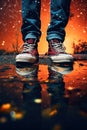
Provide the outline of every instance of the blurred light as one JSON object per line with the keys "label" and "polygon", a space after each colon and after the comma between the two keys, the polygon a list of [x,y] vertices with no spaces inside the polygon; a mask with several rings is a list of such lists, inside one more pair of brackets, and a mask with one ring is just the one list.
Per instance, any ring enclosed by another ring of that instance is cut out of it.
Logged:
{"label": "blurred light", "polygon": [[67,89],[67,90],[72,91],[73,89],[73,87],[69,86]]}
{"label": "blurred light", "polygon": [[11,111],[10,114],[11,118],[15,120],[20,119],[22,119],[24,115],[24,113],[20,112]]}
{"label": "blurred light", "polygon": [[5,44],[5,41],[2,41],[2,46],[6,45]]}
{"label": "blurred light", "polygon": [[34,102],[38,104],[42,102],[42,100],[40,99],[35,99]]}
{"label": "blurred light", "polygon": [[49,115],[52,116],[56,115],[57,114],[57,110],[55,109],[56,110],[52,110]]}
{"label": "blurred light", "polygon": [[11,108],[11,104],[7,103],[2,105],[0,110],[3,111],[7,111]]}
{"label": "blurred light", "polygon": [[0,123],[4,123],[8,120],[4,117],[1,117],[0,119]]}

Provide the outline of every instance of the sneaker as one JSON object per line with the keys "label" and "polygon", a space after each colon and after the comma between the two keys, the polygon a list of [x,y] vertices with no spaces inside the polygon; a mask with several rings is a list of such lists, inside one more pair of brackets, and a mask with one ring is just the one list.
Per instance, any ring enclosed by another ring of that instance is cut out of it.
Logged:
{"label": "sneaker", "polygon": [[61,42],[58,41],[58,39],[54,39],[49,41],[49,46],[48,55],[51,60],[55,63],[63,63],[67,62],[68,63],[73,62],[73,58],[72,55],[66,53],[65,51],[65,47],[63,47]]}
{"label": "sneaker", "polygon": [[22,45],[21,50],[22,50],[21,53],[16,56],[16,63],[19,62],[25,62],[34,63],[38,61],[38,57],[37,44],[37,40],[35,39],[29,39]]}

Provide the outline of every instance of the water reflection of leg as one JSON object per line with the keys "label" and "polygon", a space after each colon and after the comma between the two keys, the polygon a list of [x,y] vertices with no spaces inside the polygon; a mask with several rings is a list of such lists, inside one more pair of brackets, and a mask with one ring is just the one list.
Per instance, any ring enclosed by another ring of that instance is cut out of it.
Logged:
{"label": "water reflection of leg", "polygon": [[31,81],[27,82],[24,82],[23,91],[24,108],[26,111],[25,118],[24,123],[25,121],[25,128],[23,129],[32,129],[30,130],[37,129],[41,129],[41,100],[42,102],[41,97],[41,88],[39,82],[37,81],[33,82],[35,81]]}
{"label": "water reflection of leg", "polygon": [[34,82],[25,82],[23,86],[23,99],[28,102],[33,102],[37,103],[41,102],[41,87],[39,83],[38,82],[38,81]]}
{"label": "water reflection of leg", "polygon": [[[48,77],[49,81],[47,84],[48,86],[48,91],[51,96],[54,103],[56,103],[56,100],[59,101],[60,98],[61,100],[64,95],[64,93],[65,87],[64,89],[65,84],[63,80],[63,75],[60,73],[55,71],[49,67],[49,79]],[[59,102],[57,102],[57,103],[58,103]]]}
{"label": "water reflection of leg", "polygon": [[[24,105],[24,109],[26,110],[25,119],[24,121],[25,127],[24,129],[31,129],[31,130],[35,129],[39,129],[41,128],[40,124],[41,126],[41,88],[38,82],[30,82],[28,83],[24,83],[23,95]],[[26,90],[27,88],[27,92]]]}
{"label": "water reflection of leg", "polygon": [[32,101],[32,97],[34,100],[37,95],[38,97],[38,94],[40,94],[41,89],[40,85],[38,81],[38,66],[36,65],[31,65],[33,66],[20,67],[16,66],[16,73],[20,76],[22,77],[23,87],[23,96],[27,96],[26,97],[28,96],[28,100]]}
{"label": "water reflection of leg", "polygon": [[[63,129],[62,127],[65,125],[63,124],[64,122],[67,109],[67,102],[66,104],[64,96],[65,86],[64,88],[65,84],[63,80],[63,75],[61,73],[53,71],[54,70],[51,70],[50,66],[49,68],[49,80],[48,80],[49,82],[47,83],[48,89],[47,88],[50,97],[51,99],[50,109],[47,110],[49,111],[48,114],[50,124],[49,125],[51,129]],[[46,110],[45,110],[44,113],[48,111]],[[47,119],[47,114],[46,117]]]}

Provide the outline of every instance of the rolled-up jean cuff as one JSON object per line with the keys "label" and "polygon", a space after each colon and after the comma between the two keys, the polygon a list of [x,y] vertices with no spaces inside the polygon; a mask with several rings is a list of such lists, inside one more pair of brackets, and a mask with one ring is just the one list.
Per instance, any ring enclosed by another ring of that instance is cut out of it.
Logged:
{"label": "rolled-up jean cuff", "polygon": [[30,33],[25,36],[25,40],[30,38],[37,39],[38,39],[34,34]]}
{"label": "rolled-up jean cuff", "polygon": [[49,34],[46,39],[48,41],[54,39],[59,39],[59,41],[63,42],[65,38],[65,36],[61,35],[61,36],[57,34]]}

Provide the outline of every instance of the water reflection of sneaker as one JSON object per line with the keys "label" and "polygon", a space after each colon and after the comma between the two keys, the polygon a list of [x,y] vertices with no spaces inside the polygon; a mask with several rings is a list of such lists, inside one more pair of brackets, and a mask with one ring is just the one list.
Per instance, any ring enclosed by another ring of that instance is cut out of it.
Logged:
{"label": "water reflection of sneaker", "polygon": [[21,49],[21,53],[16,56],[16,62],[25,62],[34,63],[38,61],[38,57],[37,44],[37,40],[35,39],[29,39],[22,45]]}
{"label": "water reflection of sneaker", "polygon": [[56,71],[51,67],[53,66],[49,66],[48,71],[49,69],[49,76],[48,81],[51,82],[61,82],[62,79],[63,81],[63,75],[57,71]]}
{"label": "water reflection of sneaker", "polygon": [[66,74],[70,73],[73,69],[73,66],[59,66],[59,63],[58,65],[56,64],[52,65],[54,66],[50,66],[51,70],[52,70],[57,73],[58,72],[63,75]]}
{"label": "water reflection of sneaker", "polygon": [[38,66],[35,66],[34,64],[34,66],[22,68],[17,68],[16,66],[16,73],[20,75],[21,76],[23,76],[31,80],[37,79]]}
{"label": "water reflection of sneaker", "polygon": [[63,47],[61,42],[58,41],[58,39],[53,39],[49,41],[49,46],[48,55],[54,63],[58,63],[69,62],[67,63],[72,62],[73,62],[73,58],[72,55],[66,53],[65,51],[65,47]]}

